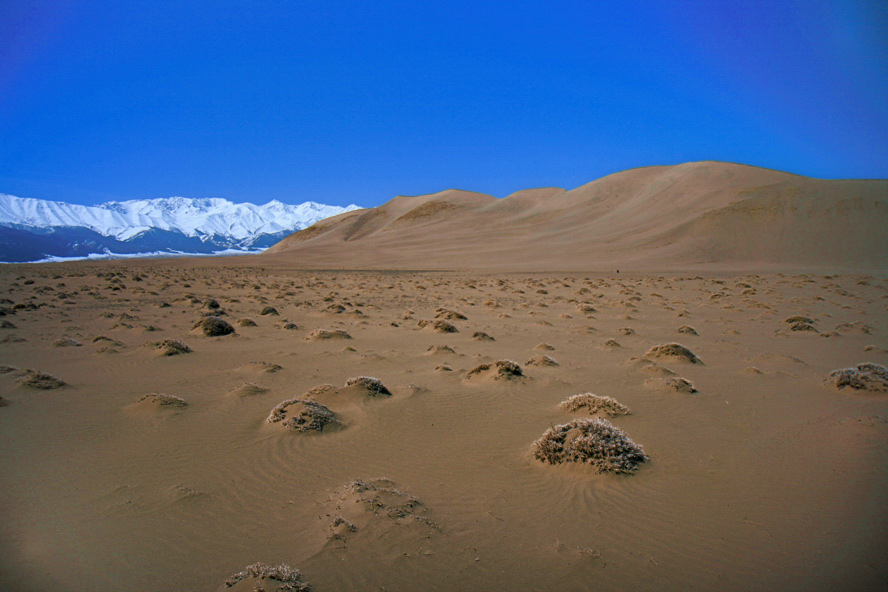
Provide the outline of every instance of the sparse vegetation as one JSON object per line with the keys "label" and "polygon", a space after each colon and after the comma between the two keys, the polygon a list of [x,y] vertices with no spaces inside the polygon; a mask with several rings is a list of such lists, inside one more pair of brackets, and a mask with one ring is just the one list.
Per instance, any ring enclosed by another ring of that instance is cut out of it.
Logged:
{"label": "sparse vegetation", "polygon": [[533,457],[550,465],[572,462],[588,464],[600,473],[630,474],[636,470],[638,465],[648,460],[641,447],[630,439],[625,433],[605,419],[595,418],[591,419],[578,419],[568,423],[550,428],[533,445]]}

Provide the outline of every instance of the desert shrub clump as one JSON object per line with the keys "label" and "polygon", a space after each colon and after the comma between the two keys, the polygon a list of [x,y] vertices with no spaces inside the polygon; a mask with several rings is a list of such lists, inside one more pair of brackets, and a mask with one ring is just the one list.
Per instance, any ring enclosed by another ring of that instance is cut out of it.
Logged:
{"label": "desert shrub clump", "polygon": [[566,424],[551,427],[533,445],[533,457],[550,465],[572,462],[588,464],[600,473],[630,474],[636,470],[638,465],[648,460],[641,446],[632,441],[625,433],[605,419],[595,418],[591,419],[578,419]]}
{"label": "desert shrub clump", "polygon": [[[224,584],[226,588],[230,588],[242,581],[251,578],[262,580],[270,580],[276,584],[278,592],[307,592],[311,590],[310,585],[304,581],[301,572],[285,564],[276,566],[260,563],[255,563],[229,577]],[[263,589],[260,583],[255,589],[259,590]]]}
{"label": "desert shrub clump", "polygon": [[885,366],[873,363],[863,363],[853,367],[836,370],[829,374],[827,381],[833,384],[837,389],[850,388],[856,390],[863,390],[875,392],[888,392],[888,370]]}
{"label": "desert shrub clump", "polygon": [[301,432],[317,431],[322,432],[329,426],[335,426],[340,423],[333,412],[323,404],[309,399],[297,399],[284,400],[272,410],[266,421],[270,423],[279,423],[284,427],[290,430]]}
{"label": "desert shrub clump", "polygon": [[561,408],[569,412],[574,412],[585,410],[592,414],[602,413],[611,417],[630,414],[630,409],[611,397],[607,396],[596,395],[592,393],[575,394],[561,403]]}
{"label": "desert shrub clump", "polygon": [[362,386],[375,395],[390,395],[392,394],[388,388],[378,379],[374,377],[364,376],[359,376],[357,377],[349,378],[344,385],[347,387],[357,385]]}

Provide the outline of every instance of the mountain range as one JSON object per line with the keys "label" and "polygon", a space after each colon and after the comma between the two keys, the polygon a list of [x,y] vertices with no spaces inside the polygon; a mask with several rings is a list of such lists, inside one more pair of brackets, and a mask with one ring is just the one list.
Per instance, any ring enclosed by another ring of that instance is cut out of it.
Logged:
{"label": "mountain range", "polygon": [[0,194],[0,261],[19,262],[66,258],[151,255],[156,254],[204,254],[257,252],[272,245],[293,232],[309,226],[326,217],[358,209],[355,205],[343,207],[307,202],[297,205],[288,205],[275,200],[263,205],[233,202],[217,198],[188,198],[180,197],[112,202],[88,206]]}
{"label": "mountain range", "polygon": [[452,190],[421,196],[399,196],[376,208],[343,213],[295,233],[262,254],[263,261],[307,268],[388,269],[474,269],[530,271],[643,269],[647,271],[715,268],[746,269],[888,269],[888,180],[824,180],[739,164],[708,161],[639,168],[616,173],[571,190],[556,188],[526,189],[500,199],[480,193]]}

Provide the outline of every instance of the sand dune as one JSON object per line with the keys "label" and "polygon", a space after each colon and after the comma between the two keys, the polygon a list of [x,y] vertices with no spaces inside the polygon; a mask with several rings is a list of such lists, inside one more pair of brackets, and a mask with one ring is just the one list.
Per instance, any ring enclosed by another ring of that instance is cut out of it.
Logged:
{"label": "sand dune", "polygon": [[[882,591],[888,578],[888,478],[888,280],[882,272],[838,274],[823,267],[852,265],[830,236],[875,243],[850,254],[872,263],[879,242],[866,229],[880,219],[878,195],[839,215],[845,188],[883,187],[875,182],[822,182],[746,167],[705,163],[624,172],[573,191],[532,189],[503,200],[459,191],[397,200],[374,212],[353,212],[288,240],[294,251],[231,259],[122,261],[0,266],[0,527],[0,591],[88,590],[98,592],[253,590],[447,590]],[[776,232],[754,248],[768,250],[767,265],[805,264],[809,242],[792,243],[799,223],[825,227],[811,253],[820,272],[745,270],[753,247],[727,244],[716,269],[655,273],[622,268],[623,262],[698,267],[693,241],[729,238],[711,218],[738,206]],[[412,265],[555,266],[589,265],[590,271],[404,271]],[[824,218],[782,193],[789,184],[810,190],[803,203],[834,205]],[[393,266],[392,270],[298,270],[303,265]],[[595,271],[604,255],[621,261],[621,273]],[[767,189],[741,196],[754,183]]]}
{"label": "sand dune", "polygon": [[295,262],[302,268],[419,269],[598,270],[618,269],[670,270],[731,265],[755,268],[829,267],[883,269],[888,265],[888,180],[821,180],[736,164],[701,162],[672,166],[635,169],[611,175],[569,191],[553,188],[520,191],[500,200],[485,194],[454,190],[416,197],[400,196],[377,208],[354,211],[331,218],[290,236],[267,251],[268,264]]}

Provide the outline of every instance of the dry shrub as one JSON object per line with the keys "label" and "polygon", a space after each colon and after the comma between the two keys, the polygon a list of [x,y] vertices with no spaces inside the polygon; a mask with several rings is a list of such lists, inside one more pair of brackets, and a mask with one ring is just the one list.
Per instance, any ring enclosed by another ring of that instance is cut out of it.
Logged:
{"label": "dry shrub", "polygon": [[313,400],[296,398],[284,401],[277,405],[271,412],[266,421],[270,423],[279,423],[287,429],[300,432],[317,431],[322,433],[327,426],[334,427],[341,424],[333,412],[326,406]]}
{"label": "dry shrub", "polygon": [[523,371],[517,363],[509,360],[500,360],[492,364],[482,364],[477,366],[468,372],[466,376],[467,379],[485,374],[491,374],[494,380],[507,380],[520,378],[524,376]]}
{"label": "dry shrub", "polygon": [[392,394],[388,388],[378,379],[374,377],[363,376],[349,378],[344,385],[347,387],[356,385],[365,388],[371,395],[375,396],[384,395],[391,396]]}
{"label": "dry shrub", "polygon": [[59,339],[52,344],[55,347],[79,347],[83,344],[71,338],[64,337]]}
{"label": "dry shrub", "polygon": [[591,465],[599,473],[631,474],[639,464],[648,460],[641,447],[630,439],[625,433],[605,419],[595,418],[591,419],[578,419],[566,424],[551,427],[533,445],[533,456],[538,460],[551,464],[574,462]]}
{"label": "dry shrub", "polygon": [[864,363],[853,367],[832,371],[826,380],[837,388],[842,389],[846,387],[856,390],[863,390],[873,392],[888,392],[888,367],[873,363]]}
{"label": "dry shrub", "polygon": [[155,348],[160,351],[161,355],[166,356],[171,356],[190,353],[193,351],[188,345],[181,341],[170,339],[168,339],[161,342],[154,344]]}
{"label": "dry shrub", "polygon": [[590,415],[601,413],[611,417],[630,414],[630,409],[609,396],[602,396],[591,393],[575,394],[561,403],[561,408],[569,412],[575,412],[586,409]]}
{"label": "dry shrub", "polygon": [[277,310],[274,307],[270,306],[266,306],[258,313],[262,316],[270,315],[274,316],[278,316],[279,314]]}
{"label": "dry shrub", "polygon": [[452,324],[443,320],[437,320],[433,321],[427,320],[420,320],[417,325],[421,328],[430,327],[437,332],[444,333],[451,333],[458,332],[457,328]]}
{"label": "dry shrub", "polygon": [[[234,574],[227,579],[223,585],[227,588],[231,588],[240,582],[249,578],[273,582],[277,587],[278,592],[308,592],[311,588],[309,584],[303,580],[302,574],[298,570],[286,565],[273,566],[261,563],[257,563],[246,567],[243,571]],[[260,581],[253,589],[257,590],[265,590]]]}
{"label": "dry shrub", "polygon": [[48,390],[57,389],[66,386],[65,382],[45,372],[35,370],[27,369],[25,375],[17,381],[24,386],[31,388],[43,390]]}
{"label": "dry shrub", "polygon": [[620,343],[614,339],[609,339],[604,342],[603,347],[611,349],[621,348],[622,347]]}
{"label": "dry shrub", "polygon": [[700,359],[688,348],[678,343],[668,343],[655,346],[649,349],[643,356],[650,358],[675,358],[692,363],[702,363]]}
{"label": "dry shrub", "polygon": [[458,320],[466,320],[467,316],[459,312],[444,308],[440,307],[436,309],[435,319]]}
{"label": "dry shrub", "polygon": [[473,334],[473,339],[477,341],[494,341],[495,339],[491,336],[484,332],[478,331]]}
{"label": "dry shrub", "polygon": [[200,329],[204,335],[209,337],[229,335],[235,333],[235,330],[233,326],[222,318],[215,316],[207,316],[196,323],[194,327],[196,329]]}
{"label": "dry shrub", "polygon": [[796,315],[788,317],[784,321],[785,323],[793,325],[799,323],[813,324],[816,321],[812,318],[807,316],[801,315]]}

